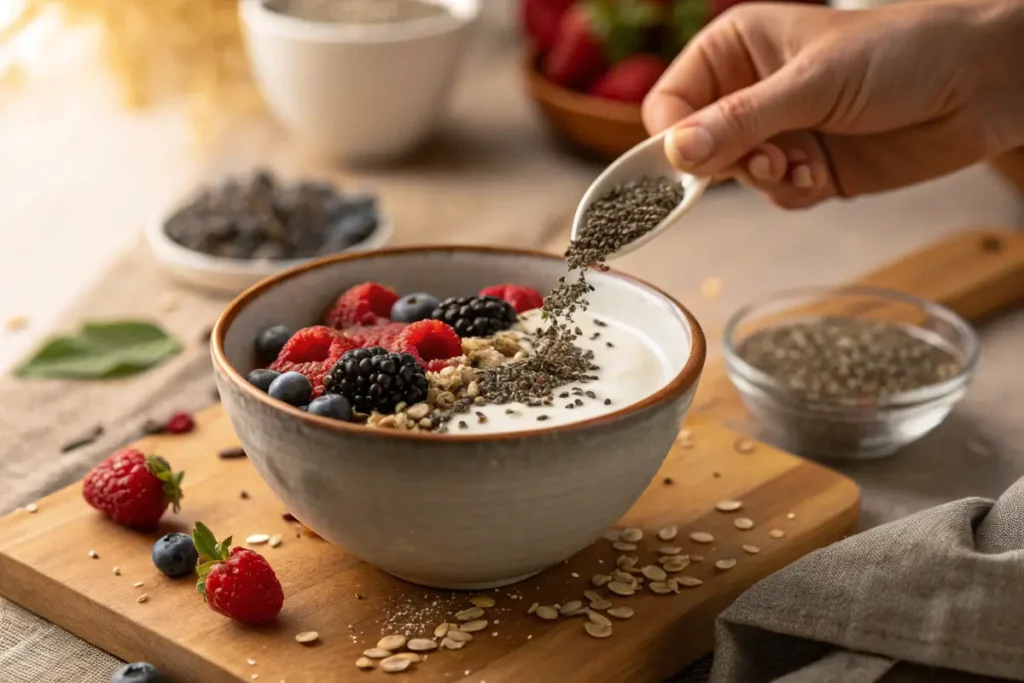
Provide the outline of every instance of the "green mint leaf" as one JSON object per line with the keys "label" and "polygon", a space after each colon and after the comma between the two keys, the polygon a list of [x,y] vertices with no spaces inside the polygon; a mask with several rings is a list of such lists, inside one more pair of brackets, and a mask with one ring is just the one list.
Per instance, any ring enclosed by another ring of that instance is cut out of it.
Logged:
{"label": "green mint leaf", "polygon": [[180,342],[153,323],[141,321],[113,321],[85,324],[73,335],[52,338],[16,371],[21,378],[101,379],[123,377],[141,372],[155,366],[178,353],[182,347]]}
{"label": "green mint leaf", "polygon": [[[196,521],[195,528],[193,534],[193,541],[198,552],[205,564],[221,562],[221,555],[219,547],[215,537],[211,530],[204,523]],[[205,574],[200,573],[200,576],[205,576]]]}

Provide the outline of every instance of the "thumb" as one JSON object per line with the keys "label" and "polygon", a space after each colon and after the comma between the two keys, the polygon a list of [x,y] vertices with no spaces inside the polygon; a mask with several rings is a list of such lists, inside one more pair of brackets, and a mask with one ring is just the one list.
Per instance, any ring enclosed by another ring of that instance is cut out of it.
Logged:
{"label": "thumb", "polygon": [[721,172],[779,133],[814,127],[823,117],[825,94],[813,75],[817,70],[807,66],[804,60],[795,60],[757,83],[725,96],[675,125],[666,136],[666,154],[673,165],[683,171],[702,176],[711,176]]}

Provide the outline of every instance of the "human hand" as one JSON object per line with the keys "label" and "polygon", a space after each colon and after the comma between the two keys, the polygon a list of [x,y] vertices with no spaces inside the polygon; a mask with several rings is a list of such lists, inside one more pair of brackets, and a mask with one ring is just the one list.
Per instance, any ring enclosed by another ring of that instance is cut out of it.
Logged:
{"label": "human hand", "polygon": [[665,150],[675,167],[694,174],[736,178],[785,208],[803,208],[834,196],[847,197],[890,190],[941,176],[1024,144],[1024,79],[1017,70],[1024,60],[1024,3],[1013,0],[934,0],[867,11],[840,11],[798,4],[758,3],[739,5],[715,20],[687,46],[644,101],[643,119],[651,135],[671,127]]}

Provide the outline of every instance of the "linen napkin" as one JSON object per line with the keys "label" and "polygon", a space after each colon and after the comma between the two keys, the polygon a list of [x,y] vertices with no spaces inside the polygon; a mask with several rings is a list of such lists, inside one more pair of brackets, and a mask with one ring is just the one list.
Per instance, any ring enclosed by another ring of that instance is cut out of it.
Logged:
{"label": "linen napkin", "polygon": [[875,528],[814,552],[753,586],[719,617],[716,628],[716,647],[712,683],[869,683],[899,681],[975,682],[994,678],[1024,681],[1024,481],[1020,479],[997,500],[969,498],[942,505]]}

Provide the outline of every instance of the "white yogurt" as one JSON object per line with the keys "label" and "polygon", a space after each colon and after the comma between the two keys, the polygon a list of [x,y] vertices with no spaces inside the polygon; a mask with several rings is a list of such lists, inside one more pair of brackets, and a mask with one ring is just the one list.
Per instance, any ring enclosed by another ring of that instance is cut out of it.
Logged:
{"label": "white yogurt", "polygon": [[[452,434],[474,434],[512,432],[552,427],[585,420],[617,411],[652,394],[667,384],[671,378],[668,359],[652,341],[640,332],[605,316],[575,313],[575,324],[584,333],[575,341],[578,347],[594,352],[594,362],[600,369],[592,373],[599,378],[588,382],[568,384],[555,390],[555,400],[552,406],[530,407],[518,402],[496,405],[473,406],[471,412],[454,416],[448,426]],[[538,310],[521,315],[521,328],[531,332],[545,325]],[[585,392],[593,392],[597,398],[572,394],[576,387]],[[570,409],[565,407],[579,398],[584,403]],[[480,422],[476,413],[482,413],[486,419]],[[594,320],[600,320],[605,326],[597,325]],[[536,419],[546,414],[547,420]],[[567,392],[569,397],[560,397]]]}

